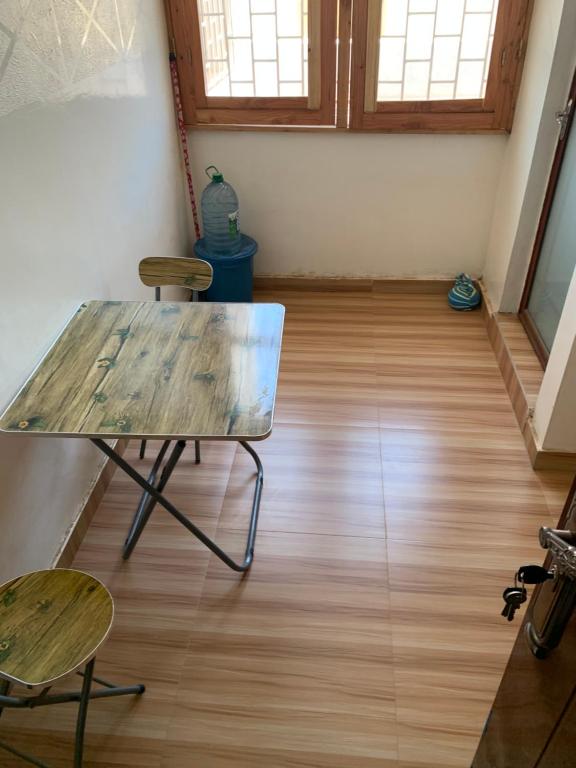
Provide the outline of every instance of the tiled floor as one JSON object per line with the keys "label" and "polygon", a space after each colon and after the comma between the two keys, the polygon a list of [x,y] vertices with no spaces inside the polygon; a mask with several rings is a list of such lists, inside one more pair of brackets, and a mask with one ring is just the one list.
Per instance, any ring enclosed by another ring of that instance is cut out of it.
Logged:
{"label": "tiled floor", "polygon": [[[258,446],[265,466],[265,486],[254,568],[244,580],[228,570],[170,518],[158,509],[131,560],[124,564],[119,551],[139,492],[117,473],[74,564],[104,579],[116,596],[117,616],[113,635],[99,656],[99,673],[120,681],[145,680],[149,689],[140,701],[93,702],[90,716],[86,766],[170,768],[468,768],[517,629],[500,618],[501,592],[520,563],[542,559],[537,540],[538,527],[557,520],[570,480],[569,474],[533,472],[479,313],[454,314],[441,295],[287,292],[258,299],[282,301],[287,311],[276,426],[271,438]],[[240,554],[251,496],[252,466],[248,457],[231,444],[204,444],[202,465],[196,468],[189,448],[171,483],[169,495],[209,533]],[[0,734],[52,761],[56,768],[67,766],[74,707],[25,713],[6,712],[0,723]],[[19,765],[1,756],[0,766]]]}

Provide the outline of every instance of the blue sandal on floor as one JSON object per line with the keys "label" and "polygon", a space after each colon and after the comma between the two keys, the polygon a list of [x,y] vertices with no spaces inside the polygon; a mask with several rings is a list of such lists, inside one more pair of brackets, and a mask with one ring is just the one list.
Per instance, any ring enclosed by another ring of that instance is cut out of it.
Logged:
{"label": "blue sandal on floor", "polygon": [[453,309],[463,311],[471,310],[479,306],[481,300],[481,296],[471,277],[465,273],[461,273],[456,278],[453,288],[449,291],[448,298],[448,303]]}

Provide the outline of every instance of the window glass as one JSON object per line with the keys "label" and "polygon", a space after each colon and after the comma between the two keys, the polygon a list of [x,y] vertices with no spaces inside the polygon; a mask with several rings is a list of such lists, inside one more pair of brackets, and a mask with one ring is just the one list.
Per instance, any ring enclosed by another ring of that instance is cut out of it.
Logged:
{"label": "window glass", "polygon": [[304,97],[308,95],[307,71],[308,41],[308,0],[197,0],[201,32],[204,72],[207,97],[249,96],[264,97],[289,96]]}
{"label": "window glass", "polygon": [[485,93],[499,0],[383,0],[380,37],[377,97],[379,101],[404,100],[482,99]]}

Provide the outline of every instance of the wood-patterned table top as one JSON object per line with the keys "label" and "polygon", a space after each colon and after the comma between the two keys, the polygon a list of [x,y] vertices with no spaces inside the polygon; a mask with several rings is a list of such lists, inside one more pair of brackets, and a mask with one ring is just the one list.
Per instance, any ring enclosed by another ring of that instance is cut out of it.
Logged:
{"label": "wood-patterned table top", "polygon": [[74,671],[94,657],[97,649],[107,637],[113,621],[114,607],[111,595],[101,582],[88,574],[70,569],[34,571],[0,586],[0,679],[31,686],[37,686],[49,684]]}
{"label": "wood-patterned table top", "polygon": [[284,308],[278,304],[241,304],[91,301],[81,306],[38,367],[0,419],[0,431],[38,435],[114,438],[261,440],[269,436],[272,428],[284,314]]}

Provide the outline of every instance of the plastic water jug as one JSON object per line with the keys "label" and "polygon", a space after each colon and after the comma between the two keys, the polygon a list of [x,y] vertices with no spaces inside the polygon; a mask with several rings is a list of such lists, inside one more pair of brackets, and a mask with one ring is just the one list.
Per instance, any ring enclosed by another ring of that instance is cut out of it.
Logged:
{"label": "plastic water jug", "polygon": [[208,251],[215,255],[230,255],[239,251],[241,247],[241,238],[239,224],[239,207],[238,198],[232,186],[225,181],[222,173],[214,166],[210,166],[205,170],[212,182],[204,189],[201,200],[201,204],[205,243]]}

